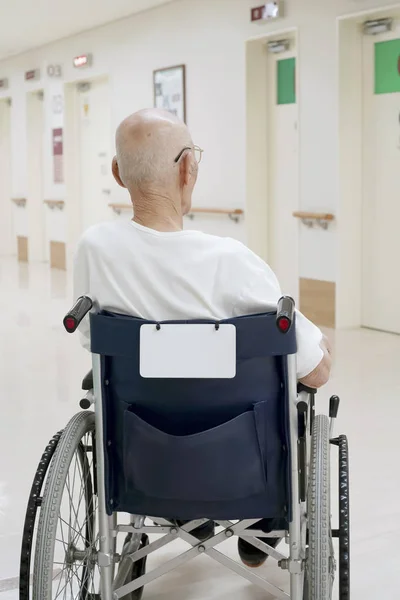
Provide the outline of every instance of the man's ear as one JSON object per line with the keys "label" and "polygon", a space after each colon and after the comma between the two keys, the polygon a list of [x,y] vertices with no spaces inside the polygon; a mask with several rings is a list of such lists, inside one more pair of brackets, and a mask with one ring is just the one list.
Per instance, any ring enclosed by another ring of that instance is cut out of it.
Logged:
{"label": "man's ear", "polygon": [[189,185],[190,182],[195,173],[195,166],[193,162],[191,154],[188,151],[180,162],[180,173],[182,185],[185,186]]}
{"label": "man's ear", "polygon": [[114,177],[116,181],[121,187],[126,188],[126,187],[122,181],[119,172],[119,168],[116,156],[115,155],[112,161],[112,172]]}

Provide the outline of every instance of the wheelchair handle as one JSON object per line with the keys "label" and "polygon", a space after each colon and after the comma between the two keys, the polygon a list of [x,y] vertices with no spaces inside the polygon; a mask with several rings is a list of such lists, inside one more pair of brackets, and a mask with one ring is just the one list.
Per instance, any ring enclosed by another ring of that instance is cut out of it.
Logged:
{"label": "wheelchair handle", "polygon": [[278,303],[277,310],[277,314],[276,321],[278,329],[283,333],[288,333],[290,330],[293,323],[294,318],[295,304],[294,300],[289,296],[283,296]]}
{"label": "wheelchair handle", "polygon": [[72,308],[63,319],[63,323],[64,327],[68,333],[74,333],[83,319],[93,307],[93,300],[88,296],[81,296]]}

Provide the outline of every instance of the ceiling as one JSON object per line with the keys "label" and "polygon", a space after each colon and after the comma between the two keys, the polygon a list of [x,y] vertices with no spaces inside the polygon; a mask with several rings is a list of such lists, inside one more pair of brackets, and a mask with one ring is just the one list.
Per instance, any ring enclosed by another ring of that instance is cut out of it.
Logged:
{"label": "ceiling", "polygon": [[26,0],[0,0],[0,60],[8,57],[48,43],[145,10],[167,3],[172,0]]}

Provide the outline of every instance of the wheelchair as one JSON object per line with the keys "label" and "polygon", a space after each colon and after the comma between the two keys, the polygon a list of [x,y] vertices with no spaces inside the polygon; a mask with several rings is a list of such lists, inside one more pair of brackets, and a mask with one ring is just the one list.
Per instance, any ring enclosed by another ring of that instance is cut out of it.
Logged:
{"label": "wheelchair", "polygon": [[[347,436],[333,437],[333,428],[339,405],[339,397],[331,397],[329,415],[315,414],[315,391],[297,383],[294,300],[285,296],[267,313],[218,321],[152,322],[102,311],[98,313],[90,296],[81,297],[64,319],[65,329],[72,334],[90,311],[92,371],[82,382],[86,394],[79,413],[47,445],[36,473],[29,498],[23,535],[20,568],[20,600],[55,600],[59,598],[86,600],[139,600],[150,583],[203,553],[266,592],[266,597],[295,600],[332,600],[335,575],[339,571],[339,600],[350,599],[349,477]],[[215,548],[234,535],[262,551],[288,573],[287,593],[251,569]],[[330,456],[332,445],[339,452],[339,511],[337,528],[332,528]],[[148,572],[147,556],[179,539],[187,543],[189,549]],[[204,540],[197,533],[207,522],[216,526]],[[287,551],[266,543],[274,537],[287,544]],[[339,538],[337,558],[332,540]],[[266,533],[265,522],[275,524]]]}

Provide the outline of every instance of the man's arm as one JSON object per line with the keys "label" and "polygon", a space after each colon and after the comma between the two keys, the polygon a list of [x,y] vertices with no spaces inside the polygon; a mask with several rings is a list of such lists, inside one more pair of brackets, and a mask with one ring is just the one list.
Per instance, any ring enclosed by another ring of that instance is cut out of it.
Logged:
{"label": "man's arm", "polygon": [[300,382],[309,387],[317,389],[321,387],[327,383],[330,377],[332,360],[330,343],[327,337],[323,335],[320,345],[323,352],[323,358],[314,370],[304,377],[300,379]]}
{"label": "man's arm", "polygon": [[[232,312],[236,316],[260,312],[264,311],[268,305],[277,303],[282,294],[279,283],[273,271],[264,261],[248,249],[241,245],[242,251],[236,255],[235,270],[237,280],[241,282],[242,290]],[[319,388],[329,380],[331,365],[330,347],[328,341],[323,335],[319,328],[315,325],[300,312],[296,310],[297,362],[297,379],[309,387]]]}

